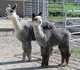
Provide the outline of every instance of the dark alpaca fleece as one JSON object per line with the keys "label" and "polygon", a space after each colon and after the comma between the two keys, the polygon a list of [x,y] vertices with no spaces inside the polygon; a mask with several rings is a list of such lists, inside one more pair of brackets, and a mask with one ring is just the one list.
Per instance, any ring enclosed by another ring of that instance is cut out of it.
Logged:
{"label": "dark alpaca fleece", "polygon": [[[44,47],[45,51],[43,55],[42,64],[42,66],[45,66],[43,65],[48,66],[49,57],[50,51],[51,50],[47,50],[51,48],[50,47],[58,45],[59,50],[60,49],[62,61],[61,60],[61,65],[65,65],[64,64],[65,61],[67,65],[68,64],[70,55],[71,55],[69,48],[70,36],[69,32],[65,29],[57,28],[53,28],[55,29],[50,29],[52,30],[48,31],[48,36],[46,36],[45,41],[44,41],[46,45],[42,44],[43,48],[44,46],[45,48]],[[48,39],[46,42],[47,37]]]}
{"label": "dark alpaca fleece", "polygon": [[43,49],[42,56],[42,61],[41,66],[48,66],[49,63],[47,62],[49,61],[50,49],[53,45],[54,46],[58,45],[59,50],[60,49],[62,60],[61,61],[61,65],[64,65],[64,62],[66,62],[65,66],[67,63],[68,65],[70,55],[71,55],[69,47],[70,47],[69,44],[71,35],[70,32],[65,29],[61,28],[57,28],[53,27],[52,29],[48,30],[47,29],[45,33],[45,30],[39,25],[42,24],[43,24],[40,16],[42,15],[40,14],[39,13],[36,17],[35,14],[33,14],[33,18],[34,30],[35,36],[38,43],[41,47],[42,51]]}

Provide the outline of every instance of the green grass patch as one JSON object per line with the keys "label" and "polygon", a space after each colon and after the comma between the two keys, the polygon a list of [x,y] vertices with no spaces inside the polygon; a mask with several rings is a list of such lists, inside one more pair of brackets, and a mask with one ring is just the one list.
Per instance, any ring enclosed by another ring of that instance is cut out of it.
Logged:
{"label": "green grass patch", "polygon": [[80,49],[73,49],[72,51],[72,55],[76,56],[80,56]]}
{"label": "green grass patch", "polygon": [[[51,2],[49,2],[48,6],[51,8],[48,8],[49,15],[50,14],[52,15],[48,17],[50,18],[63,18],[60,16],[64,16],[62,14],[62,9],[60,8],[54,8],[54,6],[61,6],[62,3],[56,2],[57,3]],[[64,13],[63,13],[64,15],[66,11],[69,10],[75,9],[76,10],[80,10],[80,5],[77,5],[77,3],[65,3],[64,6]],[[77,16],[80,17],[80,13],[69,13],[68,16],[73,17]],[[53,16],[54,17],[52,17],[52,16]]]}
{"label": "green grass patch", "polygon": [[[61,12],[61,9],[59,8],[48,8],[49,13]],[[60,6],[62,5],[59,3],[55,3],[51,2],[53,3],[49,3],[49,7]]]}
{"label": "green grass patch", "polygon": [[80,10],[80,6],[75,3],[66,3],[64,6],[64,11],[73,9],[78,10]]}
{"label": "green grass patch", "polygon": [[63,18],[63,16],[49,16],[48,19],[59,19]]}

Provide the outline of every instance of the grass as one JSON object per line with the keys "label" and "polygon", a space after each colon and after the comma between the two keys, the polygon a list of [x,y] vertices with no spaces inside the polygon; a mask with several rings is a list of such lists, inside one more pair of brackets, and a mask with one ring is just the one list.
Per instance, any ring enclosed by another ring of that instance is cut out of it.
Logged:
{"label": "grass", "polygon": [[[50,8],[48,9],[49,13],[57,12],[58,11],[62,11],[58,8],[59,9],[55,8]],[[56,6],[60,6],[60,4],[54,3],[53,2],[48,4],[50,5],[48,6],[52,7]]]}
{"label": "grass", "polygon": [[73,49],[72,51],[72,55],[76,56],[80,56],[80,49]]}
{"label": "grass", "polygon": [[75,3],[67,3],[64,5],[64,9],[65,11],[67,10],[76,9],[74,10],[79,10],[80,8],[80,6]]}
{"label": "grass", "polygon": [[[60,13],[62,13],[62,9],[60,8],[49,8],[48,10],[49,14],[53,15],[48,17],[51,19],[52,18],[53,19],[54,18],[58,19],[59,18],[63,18],[62,14]],[[68,3],[64,4],[64,12],[65,14],[66,10],[70,10],[75,9],[76,10],[80,10],[80,5],[78,5],[75,3]],[[49,7],[59,6],[63,3],[57,3],[49,2]],[[70,16],[74,16],[72,17],[76,16],[76,13],[71,14],[73,13],[71,13],[67,14]],[[58,16],[54,16],[55,12],[57,15]],[[80,17],[80,12],[77,16],[79,15]],[[53,16],[55,17],[52,17]]]}
{"label": "grass", "polygon": [[62,16],[50,16],[47,18],[52,19],[60,19],[64,17]]}

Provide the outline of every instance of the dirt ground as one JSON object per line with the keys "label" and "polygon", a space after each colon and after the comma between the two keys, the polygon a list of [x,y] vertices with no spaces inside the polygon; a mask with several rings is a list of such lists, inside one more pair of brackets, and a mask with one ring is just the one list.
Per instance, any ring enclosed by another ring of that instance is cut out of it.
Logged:
{"label": "dirt ground", "polygon": [[[26,58],[26,62],[22,62],[21,59],[22,61],[22,53],[23,51],[21,46],[21,42],[16,38],[15,34],[13,35],[12,31],[8,32],[6,36],[6,32],[0,32],[0,70],[80,70],[80,56],[75,56],[71,55],[69,65],[65,67],[61,67],[57,65],[61,62],[61,58],[60,53],[57,47],[58,46],[54,47],[54,52],[52,56],[50,58],[49,63],[49,67],[47,68],[43,68],[39,67],[41,66],[41,60],[40,51],[40,47],[37,43],[36,41],[32,41],[32,60],[31,62],[27,62],[27,56]],[[12,23],[10,20],[4,19],[1,18],[0,21],[0,28],[13,28]],[[73,41],[72,40],[71,45],[72,50],[73,48],[77,48],[80,49],[80,41]],[[76,38],[80,37],[79,35],[77,36],[73,36]]]}

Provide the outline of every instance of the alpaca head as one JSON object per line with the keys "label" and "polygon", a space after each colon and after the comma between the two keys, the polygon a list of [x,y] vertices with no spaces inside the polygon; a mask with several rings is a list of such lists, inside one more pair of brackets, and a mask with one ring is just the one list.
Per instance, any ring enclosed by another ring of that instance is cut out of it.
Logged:
{"label": "alpaca head", "polygon": [[41,12],[37,15],[36,16],[33,12],[32,17],[33,23],[35,26],[39,26],[42,22],[42,16],[41,18],[42,12]]}
{"label": "alpaca head", "polygon": [[14,13],[17,7],[17,4],[15,4],[12,8],[10,4],[8,4],[8,7],[6,9],[6,15],[9,17]]}

